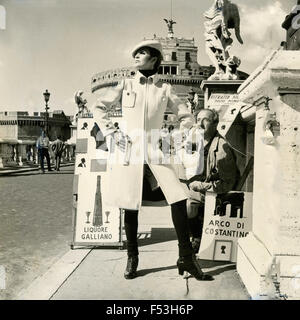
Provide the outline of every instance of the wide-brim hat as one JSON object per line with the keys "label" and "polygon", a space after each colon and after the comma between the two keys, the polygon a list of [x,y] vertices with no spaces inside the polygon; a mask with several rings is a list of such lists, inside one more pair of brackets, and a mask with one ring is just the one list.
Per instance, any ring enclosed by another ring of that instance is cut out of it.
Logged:
{"label": "wide-brim hat", "polygon": [[138,50],[143,47],[149,47],[155,49],[160,52],[161,56],[162,59],[163,57],[163,51],[161,43],[157,40],[144,40],[135,46],[132,51],[132,56],[134,57],[137,51]]}

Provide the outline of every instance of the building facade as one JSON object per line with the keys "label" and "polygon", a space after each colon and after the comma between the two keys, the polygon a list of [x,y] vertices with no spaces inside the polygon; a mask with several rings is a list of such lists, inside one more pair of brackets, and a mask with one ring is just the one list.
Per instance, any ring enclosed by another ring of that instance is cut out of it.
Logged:
{"label": "building facade", "polygon": [[[207,79],[214,73],[215,69],[212,65],[208,66],[202,66],[197,62],[198,49],[195,43],[194,39],[190,39],[174,36],[172,24],[176,23],[172,20],[166,21],[169,29],[167,37],[158,37],[155,35],[150,39],[155,39],[161,42],[163,49],[164,55],[162,63],[158,71],[161,81],[172,84],[178,96],[185,102],[191,87],[198,96],[198,109],[204,108],[204,94],[200,86],[203,80]],[[134,78],[136,71],[134,67],[125,67],[123,68],[117,68],[95,74],[92,78],[91,87],[92,93],[104,87],[116,85],[120,80],[127,78]],[[117,117],[121,116],[121,106],[116,106],[114,112],[109,115],[112,117]],[[169,118],[172,123],[174,118],[170,111],[167,110],[165,118],[167,122]],[[244,80],[249,76],[246,73],[239,71],[239,79]],[[148,38],[144,38],[144,40],[151,40]]]}
{"label": "building facade", "polygon": [[[18,111],[14,112],[4,112],[0,112],[0,166],[2,167],[8,165],[18,165],[22,166],[24,162],[29,162],[38,163],[36,144],[36,140],[40,135],[45,126],[45,113],[39,113],[35,112],[32,116],[27,112],[22,112]],[[50,141],[54,141],[59,134],[62,137],[63,141],[67,141],[70,137],[71,133],[70,132],[71,118],[66,116],[62,111],[58,110],[50,113],[48,119],[49,137]]]}

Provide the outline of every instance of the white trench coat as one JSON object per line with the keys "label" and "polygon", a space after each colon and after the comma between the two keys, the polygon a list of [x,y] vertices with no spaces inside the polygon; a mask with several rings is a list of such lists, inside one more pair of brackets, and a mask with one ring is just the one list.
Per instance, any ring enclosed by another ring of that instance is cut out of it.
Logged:
{"label": "white trench coat", "polygon": [[108,162],[108,166],[109,194],[105,200],[106,204],[112,206],[132,210],[140,210],[142,199],[143,175],[144,163],[148,164],[154,176],[162,190],[168,203],[171,204],[188,198],[188,190],[179,180],[174,165],[168,164],[160,163],[163,158],[163,153],[159,150],[158,145],[159,133],[163,123],[164,114],[167,108],[171,109],[181,122],[181,128],[190,128],[194,121],[186,106],[178,97],[175,93],[171,85],[160,81],[157,75],[152,76],[147,79],[138,71],[133,79],[122,80],[117,86],[100,89],[98,95],[98,101],[95,105],[93,111],[95,120],[106,136],[112,131],[104,130],[113,126],[112,122],[107,117],[106,113],[111,106],[119,102],[122,106],[122,119],[119,123],[121,131],[128,135],[132,142],[130,152],[127,151],[128,163],[124,165],[124,160],[126,156],[117,146],[110,148],[110,154]]}

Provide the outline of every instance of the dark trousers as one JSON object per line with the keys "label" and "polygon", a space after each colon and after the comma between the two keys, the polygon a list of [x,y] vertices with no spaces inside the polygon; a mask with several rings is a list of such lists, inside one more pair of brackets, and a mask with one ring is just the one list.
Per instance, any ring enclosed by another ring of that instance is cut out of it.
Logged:
{"label": "dark trousers", "polygon": [[59,171],[60,170],[61,158],[62,155],[61,154],[59,155],[55,155],[55,170]]}
{"label": "dark trousers", "polygon": [[50,159],[49,153],[47,148],[42,148],[38,150],[40,161],[42,171],[45,171],[44,166],[44,157],[46,157],[47,164],[48,168],[48,170],[51,170]]}
{"label": "dark trousers", "polygon": [[[180,257],[184,257],[189,256],[193,253],[189,237],[189,230],[187,214],[186,207],[186,200],[171,204],[171,208],[172,220],[174,225],[178,240],[179,254]],[[137,240],[138,220],[138,211],[132,210],[125,210],[125,215],[124,220],[126,237],[127,239],[127,251],[129,257],[138,255],[138,244]]]}

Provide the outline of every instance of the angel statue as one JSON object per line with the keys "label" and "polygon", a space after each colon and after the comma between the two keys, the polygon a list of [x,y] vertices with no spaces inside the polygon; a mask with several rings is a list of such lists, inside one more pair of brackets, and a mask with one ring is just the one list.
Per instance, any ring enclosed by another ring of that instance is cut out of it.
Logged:
{"label": "angel statue", "polygon": [[237,69],[240,64],[240,59],[237,57],[230,57],[229,51],[233,42],[229,29],[235,29],[235,34],[238,41],[243,45],[243,41],[240,34],[240,19],[239,10],[236,4],[231,3],[229,0],[214,0],[214,3],[209,10],[204,13],[205,20],[204,25],[205,29],[206,51],[216,69],[214,74],[208,80],[222,80],[237,79]]}
{"label": "angel statue", "polygon": [[78,117],[90,112],[86,105],[87,104],[87,100],[82,97],[83,93],[84,92],[80,90],[75,93],[75,103],[77,104],[78,108],[78,112],[75,117],[78,118]]}
{"label": "angel statue", "polygon": [[174,20],[170,19],[171,20],[166,19],[162,19],[166,22],[168,29],[168,35],[171,39],[174,35],[173,26],[173,24],[177,24],[176,23]]}

